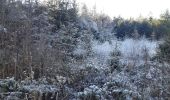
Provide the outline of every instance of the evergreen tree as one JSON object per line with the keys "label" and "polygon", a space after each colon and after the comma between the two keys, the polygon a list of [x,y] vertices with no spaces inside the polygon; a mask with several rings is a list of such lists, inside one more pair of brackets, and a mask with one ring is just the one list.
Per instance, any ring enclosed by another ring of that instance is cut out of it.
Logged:
{"label": "evergreen tree", "polygon": [[164,61],[170,62],[170,28],[169,30],[170,24],[170,14],[168,10],[163,14],[161,16],[161,24],[164,34],[167,34],[165,36],[167,37],[164,37],[165,39],[163,43],[161,45],[160,43],[159,49],[159,53],[158,51],[159,57],[162,57],[160,58]]}

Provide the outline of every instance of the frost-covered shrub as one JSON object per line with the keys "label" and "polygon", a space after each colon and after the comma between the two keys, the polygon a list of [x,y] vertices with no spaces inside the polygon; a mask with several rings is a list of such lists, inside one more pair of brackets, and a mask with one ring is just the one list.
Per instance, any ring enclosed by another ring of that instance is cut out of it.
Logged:
{"label": "frost-covered shrub", "polygon": [[6,92],[18,91],[17,90],[18,86],[18,83],[13,79],[15,78],[9,78],[11,79],[0,80],[0,91],[1,93]]}
{"label": "frost-covered shrub", "polygon": [[120,71],[121,69],[121,61],[120,63],[121,51],[117,48],[115,48],[111,53],[111,57],[108,61],[110,69],[110,70],[112,73],[115,69]]}
{"label": "frost-covered shrub", "polygon": [[5,32],[6,34],[7,30],[7,29],[0,25],[0,33]]}
{"label": "frost-covered shrub", "polygon": [[84,85],[88,85],[92,83],[95,83],[96,80],[95,79],[99,74],[99,70],[93,67],[91,67],[89,66],[84,68],[78,69],[74,72],[73,71],[71,77],[70,75],[71,84],[73,85],[77,85],[78,89],[79,87],[81,91],[82,88],[84,88]]}
{"label": "frost-covered shrub", "polygon": [[101,99],[100,95],[101,96],[102,91],[98,86],[92,85],[87,88],[85,88],[83,92],[79,92],[78,95],[78,97],[82,100],[100,100]]}
{"label": "frost-covered shrub", "polygon": [[164,41],[164,42],[159,45],[159,48],[157,54],[160,61],[167,61],[169,64],[170,60],[170,35],[168,35]]}

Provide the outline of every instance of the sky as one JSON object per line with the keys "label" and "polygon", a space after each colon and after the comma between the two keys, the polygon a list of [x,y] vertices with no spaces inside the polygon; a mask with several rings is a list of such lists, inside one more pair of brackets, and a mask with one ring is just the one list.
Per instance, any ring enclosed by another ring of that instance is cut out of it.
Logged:
{"label": "sky", "polygon": [[140,16],[146,17],[153,16],[155,18],[159,18],[160,14],[164,12],[166,9],[170,9],[170,0],[77,0],[77,1],[81,6],[84,2],[87,6],[87,7],[91,9],[96,5],[96,9],[98,13],[104,13],[108,15],[112,18],[113,17],[121,16],[125,18],[129,18],[131,17],[136,18]]}

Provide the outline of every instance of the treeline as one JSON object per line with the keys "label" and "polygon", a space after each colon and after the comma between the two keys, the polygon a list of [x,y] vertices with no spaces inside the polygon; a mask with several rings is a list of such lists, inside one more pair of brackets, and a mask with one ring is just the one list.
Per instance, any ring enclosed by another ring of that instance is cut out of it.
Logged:
{"label": "treeline", "polygon": [[113,19],[114,26],[113,31],[114,33],[115,31],[115,36],[120,39],[124,39],[125,37],[128,38],[130,37],[131,38],[143,37],[144,36],[149,39],[152,39],[157,40],[161,39],[165,36],[166,36],[169,31],[169,25],[168,20],[169,22],[170,14],[168,10],[166,11],[162,14],[160,15],[160,19],[154,19],[153,17],[145,18],[140,17],[136,19],[124,19],[120,17],[116,18]]}

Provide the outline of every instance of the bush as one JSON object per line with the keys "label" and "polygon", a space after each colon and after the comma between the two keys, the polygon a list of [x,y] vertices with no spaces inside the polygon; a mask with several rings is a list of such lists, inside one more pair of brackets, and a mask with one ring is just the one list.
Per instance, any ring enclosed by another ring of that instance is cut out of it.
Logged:
{"label": "bush", "polygon": [[168,35],[164,42],[161,44],[159,46],[158,56],[160,61],[163,61],[170,62],[170,35]]}
{"label": "bush", "polygon": [[117,48],[116,46],[115,50],[111,53],[111,59],[108,60],[109,65],[111,73],[115,70],[115,69],[120,71],[120,59],[121,53]]}

